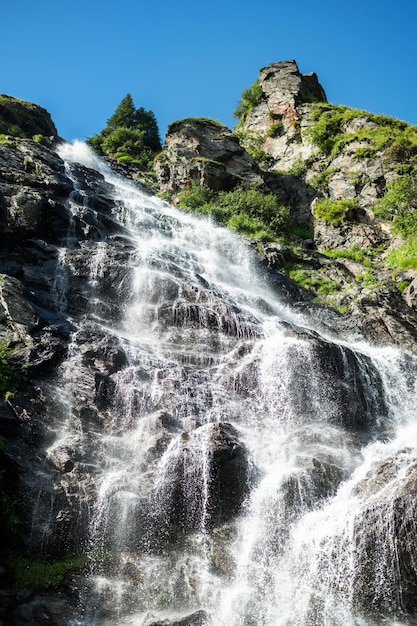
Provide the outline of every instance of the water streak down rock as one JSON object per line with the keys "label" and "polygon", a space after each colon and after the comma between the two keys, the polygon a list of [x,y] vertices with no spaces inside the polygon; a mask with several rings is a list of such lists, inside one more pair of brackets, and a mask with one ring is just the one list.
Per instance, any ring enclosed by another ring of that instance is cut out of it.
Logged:
{"label": "water streak down rock", "polygon": [[[7,570],[1,572],[3,617],[13,626],[25,623],[95,626],[112,624],[228,626],[357,623],[369,626],[385,620],[411,622],[416,619],[415,514],[416,449],[414,445],[416,396],[416,360],[412,354],[367,344],[357,331],[352,343],[349,321],[343,326],[337,313],[299,299],[300,288],[282,290],[285,282],[271,279],[287,251],[271,246],[268,273],[251,246],[224,229],[194,219],[116,176],[83,145],[61,146],[56,152],[27,139],[0,144],[0,341],[14,350],[1,365],[19,374],[0,406],[2,445],[0,451],[3,551],[7,548]],[[203,181],[225,189],[246,178],[251,161],[228,130],[210,122],[186,123],[175,130],[202,130],[200,146],[211,151],[210,176]],[[272,75],[284,71],[289,78],[281,99],[300,89],[303,100],[323,96],[315,77],[301,77],[291,62],[262,70],[263,90]],[[377,316],[368,317],[376,301],[362,315],[380,340],[384,336]],[[196,161],[195,177],[206,173],[204,158]],[[40,590],[53,575],[57,591]],[[408,346],[414,331],[411,317],[408,335],[399,341]],[[188,174],[180,165],[177,190]],[[39,560],[48,574],[41,581]],[[14,581],[27,590],[15,592]],[[311,261],[322,264],[318,252]]]}

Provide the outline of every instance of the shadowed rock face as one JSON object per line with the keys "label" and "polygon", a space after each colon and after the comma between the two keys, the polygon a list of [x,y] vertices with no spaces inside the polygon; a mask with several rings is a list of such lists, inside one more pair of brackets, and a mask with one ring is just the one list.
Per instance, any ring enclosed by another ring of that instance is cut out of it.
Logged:
{"label": "shadowed rock face", "polygon": [[8,135],[17,135],[29,138],[39,134],[45,137],[54,139],[58,138],[57,130],[48,111],[38,105],[20,100],[4,94],[0,96],[0,133]]}

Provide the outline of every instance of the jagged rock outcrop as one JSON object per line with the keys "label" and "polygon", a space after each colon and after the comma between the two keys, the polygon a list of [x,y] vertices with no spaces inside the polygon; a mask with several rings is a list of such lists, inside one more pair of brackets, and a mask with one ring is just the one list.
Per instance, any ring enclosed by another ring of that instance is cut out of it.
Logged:
{"label": "jagged rock outcrop", "polygon": [[271,169],[278,169],[284,171],[289,171],[297,160],[308,158],[312,153],[312,145],[304,140],[302,131],[310,122],[308,114],[310,108],[304,104],[314,102],[327,102],[326,95],[315,73],[301,75],[295,60],[289,61],[277,62],[261,69],[259,73],[258,83],[261,91],[257,102],[241,122],[242,131],[250,137],[256,135],[262,143],[262,150],[271,157]]}
{"label": "jagged rock outcrop", "polygon": [[230,190],[241,182],[251,183],[262,182],[257,174],[253,159],[249,154],[240,144],[236,136],[225,126],[214,120],[198,119],[187,119],[171,124],[168,129],[162,154],[156,159],[155,168],[160,186],[162,191],[171,195],[175,195],[182,189],[193,182],[217,190]]}
{"label": "jagged rock outcrop", "polygon": [[[326,95],[315,74],[302,75],[295,61],[284,61],[272,64],[260,70],[258,79],[243,97],[239,121],[233,134],[227,132],[227,139],[236,148],[242,145],[253,157],[252,172],[256,172],[257,189],[276,194],[281,202],[289,208],[293,219],[311,229],[311,240],[297,245],[297,251],[276,254],[276,244],[261,244],[265,265],[285,274],[290,267],[310,275],[304,297],[300,292],[299,300],[316,299],[320,302],[350,313],[350,317],[339,320],[333,316],[341,333],[362,333],[371,340],[402,345],[414,351],[417,337],[413,284],[405,290],[402,299],[397,292],[414,279],[414,270],[397,270],[394,274],[385,261],[388,251],[401,244],[401,240],[391,234],[390,222],[375,215],[375,206],[397,174],[398,166],[405,166],[407,140],[399,140],[397,151],[389,148],[391,129],[402,129],[402,123],[345,107],[335,107],[327,103]],[[216,146],[221,145],[218,134],[225,135],[225,131],[197,120],[187,120],[172,126],[168,133],[165,145],[157,167],[158,176],[163,189],[174,197],[192,182],[215,189],[229,189],[237,182],[236,176],[225,183],[225,168]],[[346,208],[341,210],[338,219],[329,217],[319,208],[323,199]],[[238,179],[246,185],[251,184],[251,176],[241,170]],[[353,252],[358,252],[356,261]]]}
{"label": "jagged rock outcrop", "polygon": [[10,96],[2,94],[0,97],[0,133],[7,135],[18,136],[30,138],[36,135],[41,135],[48,139],[56,140],[58,136],[57,130],[48,111],[36,104],[20,100]]}

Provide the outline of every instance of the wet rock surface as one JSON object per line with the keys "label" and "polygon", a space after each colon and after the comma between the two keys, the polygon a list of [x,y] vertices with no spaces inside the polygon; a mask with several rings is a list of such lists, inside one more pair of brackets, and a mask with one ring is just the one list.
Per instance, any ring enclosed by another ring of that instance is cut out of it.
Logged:
{"label": "wet rock surface", "polygon": [[[276,529],[253,548],[260,570],[268,559],[282,558],[292,525],[333,497],[354,466],[364,444],[390,437],[389,410],[380,373],[371,357],[343,344],[351,337],[400,346],[415,352],[414,286],[411,282],[406,301],[393,288],[381,287],[370,297],[362,294],[349,318],[314,303],[308,290],[297,286],[279,270],[289,263],[305,262],[348,280],[356,270],[353,264],[331,262],[307,245],[297,253],[282,244],[265,244],[262,261],[271,293],[280,294],[284,319],[289,305],[314,322],[315,331],[284,321],[282,334],[265,339],[262,321],[277,314],[267,296],[251,296],[236,303],[225,292],[225,275],[214,285],[199,271],[192,275],[192,263],[201,264],[179,246],[170,248],[177,225],[173,215],[152,217],[135,232],[145,233],[159,219],[156,230],[162,254],[144,236],[139,246],[118,213],[122,203],[103,175],[77,163],[66,164],[54,151],[28,139],[0,144],[0,339],[14,350],[10,359],[18,374],[14,388],[0,404],[0,470],[8,476],[1,493],[10,505],[0,522],[0,529],[14,550],[51,562],[89,551],[95,573],[122,581],[125,607],[117,605],[117,591],[90,590],[104,620],[133,610],[147,588],[157,609],[179,609],[175,601],[193,607],[179,618],[154,617],[153,626],[194,626],[211,623],[209,613],[196,609],[199,569],[205,558],[211,565],[207,575],[232,580],[238,558],[229,548],[238,535],[236,522],[244,511],[252,515],[251,489],[266,477],[256,464],[268,467],[269,435],[285,419],[295,440],[287,445],[283,428],[283,457],[291,458],[290,470],[276,478],[274,506],[265,506],[263,520]],[[355,522],[356,552],[355,604],[368,613],[377,602],[383,614],[414,614],[417,573],[413,549],[415,530],[415,460],[405,465],[403,452],[378,467],[356,487],[364,507]],[[171,127],[167,162],[159,163],[161,181],[175,193],[191,179],[216,189],[230,189],[240,182],[259,182],[251,158],[227,129],[212,122],[182,122]],[[81,574],[76,586],[66,581],[57,592],[13,592],[10,565],[0,573],[7,624],[68,624],[81,599],[74,587],[88,586]],[[293,63],[262,70],[264,92],[275,100],[274,111],[290,123],[296,110],[282,105],[293,98],[293,106],[324,95],[315,76],[301,76]],[[379,241],[373,229],[359,228],[351,242],[373,245]],[[383,593],[378,589],[377,552],[384,555],[383,571],[387,584]],[[281,70],[287,77],[280,96],[267,85]],[[280,367],[260,354],[275,342],[275,353],[283,355]],[[261,443],[253,440],[263,419],[270,421]],[[331,446],[349,447],[348,461],[338,459]],[[19,533],[10,530],[10,516],[19,518]],[[142,262],[147,253],[151,271],[144,276]],[[340,339],[339,344],[320,336],[317,330]],[[139,347],[133,338],[140,330],[144,339]],[[389,568],[394,556],[399,560],[396,572]],[[267,554],[268,541],[274,546],[274,558]],[[322,229],[322,242],[331,236]]]}

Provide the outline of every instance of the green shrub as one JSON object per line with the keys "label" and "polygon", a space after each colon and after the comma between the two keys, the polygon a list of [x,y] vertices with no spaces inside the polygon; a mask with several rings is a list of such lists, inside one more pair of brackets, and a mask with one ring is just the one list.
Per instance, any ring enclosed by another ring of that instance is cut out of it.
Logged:
{"label": "green shrub", "polygon": [[323,192],[327,192],[328,188],[329,181],[332,176],[340,170],[335,167],[330,167],[324,169],[313,176],[310,181],[310,185],[315,189]]}
{"label": "green shrub", "polygon": [[144,147],[143,131],[126,127],[118,127],[105,137],[101,145],[103,151],[108,155],[113,156],[117,153],[132,156],[140,155]]}
{"label": "green shrub", "polygon": [[359,148],[355,151],[354,156],[354,157],[358,159],[367,158],[372,158],[376,155],[376,151],[374,148],[364,147],[363,148]]}
{"label": "green shrub", "polygon": [[328,199],[324,199],[317,201],[314,207],[314,213],[315,217],[335,227],[341,226],[343,222],[350,218],[351,213],[356,211],[359,207],[358,199],[354,198],[335,200]]}
{"label": "green shrub", "polygon": [[298,284],[303,287],[314,291],[319,298],[323,298],[336,293],[341,290],[341,286],[338,282],[334,281],[323,275],[310,269],[296,267],[292,269],[289,269],[288,273],[291,279]]}
{"label": "green shrub", "polygon": [[256,131],[239,128],[234,132],[239,139],[240,143],[249,153],[255,161],[263,161],[267,160],[271,158],[269,154],[262,149],[264,144],[264,138],[262,134]]}
{"label": "green shrub", "polygon": [[404,293],[403,292],[409,285],[411,281],[406,279],[402,279],[404,280],[400,280],[396,285],[397,288],[400,293]]}
{"label": "green shrub", "polygon": [[254,217],[252,217],[246,213],[241,212],[231,216],[227,223],[228,227],[233,231],[250,238],[264,241],[272,238],[270,232],[263,221]]}
{"label": "green shrub", "polygon": [[264,194],[257,190],[240,188],[227,192],[223,191],[217,192],[193,183],[179,194],[179,206],[184,209],[190,210],[199,215],[210,215],[218,222],[243,235],[262,240],[275,240],[290,230],[293,225],[288,209],[282,205],[274,194]]}
{"label": "green shrub", "polygon": [[296,159],[291,167],[287,172],[287,174],[295,176],[300,176],[304,174],[307,170],[307,163],[301,156]]}
{"label": "green shrub", "polygon": [[107,126],[99,133],[87,139],[87,143],[98,153],[116,158],[120,161],[141,167],[151,169],[156,153],[161,151],[161,145],[158,128],[155,116],[152,111],[147,111],[142,107],[136,110],[130,93],[121,102],[114,113],[107,121]]}
{"label": "green shrub", "polygon": [[4,341],[0,343],[0,396],[8,398],[7,397],[15,393],[19,378],[15,367],[11,360],[12,355],[14,351],[10,346],[10,343]]}
{"label": "green shrub", "polygon": [[263,94],[262,88],[259,81],[255,81],[251,86],[247,88],[242,91],[240,100],[237,107],[233,113],[234,117],[238,118],[238,124],[243,124],[246,120],[251,110],[261,102]]}
{"label": "green shrub", "polygon": [[372,288],[374,288],[381,284],[381,281],[379,281],[376,275],[374,270],[370,268],[368,268],[364,273],[356,277],[361,282],[363,287]]}
{"label": "green shrub", "polygon": [[403,246],[393,249],[388,252],[386,261],[388,266],[394,269],[404,270],[417,268],[417,235],[415,235],[410,237]]}
{"label": "green shrub", "polygon": [[281,120],[277,120],[272,122],[269,126],[266,134],[268,137],[275,138],[282,135],[284,130],[284,126],[282,121]]}
{"label": "green shrub", "polygon": [[412,234],[410,231],[410,218],[412,224],[415,219],[414,214],[417,207],[417,178],[415,174],[404,174],[397,177],[395,180],[388,184],[386,193],[377,203],[374,210],[375,214],[387,219],[394,219],[395,224],[394,228],[398,233],[403,235]]}
{"label": "green shrub", "polygon": [[196,184],[192,184],[184,189],[179,196],[179,207],[185,209],[196,209],[210,202],[216,196],[216,192],[208,187]]}
{"label": "green shrub", "polygon": [[[411,126],[400,120],[382,115],[375,115],[368,112],[347,107],[324,104],[314,104],[312,108],[312,118],[315,123],[304,131],[306,137],[325,154],[335,156],[343,147],[347,143],[353,141],[366,143],[366,145],[355,150],[355,157],[361,158],[374,156],[378,151],[386,150],[386,156],[388,160],[397,159],[403,162],[411,156],[417,154],[417,128]],[[365,118],[374,124],[365,126],[356,131],[346,132],[346,123],[351,119]]]}

